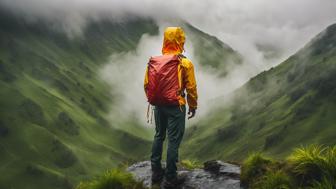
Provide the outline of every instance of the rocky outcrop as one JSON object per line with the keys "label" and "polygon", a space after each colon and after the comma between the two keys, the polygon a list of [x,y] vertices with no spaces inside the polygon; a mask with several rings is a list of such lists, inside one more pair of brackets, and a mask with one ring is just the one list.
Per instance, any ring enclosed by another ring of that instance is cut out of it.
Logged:
{"label": "rocky outcrop", "polygon": [[[241,189],[239,177],[240,177],[240,167],[236,165],[231,164],[220,161],[211,161],[204,163],[203,169],[197,169],[189,170],[183,169],[178,171],[178,175],[185,175],[187,179],[185,183],[179,188],[184,189]],[[127,169],[130,173],[132,173],[136,180],[143,181],[144,185],[151,188],[151,169],[149,160],[148,161],[140,162],[135,164],[131,166]]]}

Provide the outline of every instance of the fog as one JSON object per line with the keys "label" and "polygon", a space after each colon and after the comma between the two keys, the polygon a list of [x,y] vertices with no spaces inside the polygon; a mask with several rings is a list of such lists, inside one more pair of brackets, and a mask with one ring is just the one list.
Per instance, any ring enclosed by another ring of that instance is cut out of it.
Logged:
{"label": "fog", "polygon": [[248,53],[253,54],[259,50],[256,46],[266,47],[274,51],[280,57],[291,54],[304,44],[309,39],[328,25],[336,21],[336,2],[332,0],[284,0],[280,1],[272,0],[247,0],[243,1],[229,0],[205,0],[201,1],[185,0],[184,1],[174,0],[167,1],[161,0],[54,0],[50,1],[42,0],[0,0],[0,7],[11,10],[22,15],[31,20],[38,19],[43,19],[59,25],[71,35],[80,34],[85,27],[88,21],[103,18],[108,18],[114,21],[119,21],[126,20],[132,17],[149,17],[159,20],[173,19],[177,18],[182,19],[188,22],[204,31],[216,36],[244,54]]}
{"label": "fog", "polygon": [[[109,62],[102,68],[101,73],[102,77],[113,87],[111,92],[116,99],[111,106],[111,110],[110,119],[117,120],[129,119],[129,116],[135,117],[145,123],[145,118],[148,104],[144,92],[143,83],[146,66],[150,56],[161,54],[164,27],[171,25],[167,23],[162,23],[157,36],[143,35],[136,50],[128,52],[115,54],[111,55]],[[191,42],[186,41],[185,49],[186,49],[185,55],[193,62],[195,69],[199,99],[199,108],[197,111],[197,116],[190,121],[196,122],[218,104],[211,102],[214,98],[228,94],[248,80],[253,74],[248,68],[248,66],[242,65],[231,69],[229,74],[225,77],[219,77],[217,73],[212,69],[207,69],[200,66],[198,59],[195,58],[193,48]]]}
{"label": "fog", "polygon": [[280,1],[272,0],[247,0],[243,1],[231,0],[210,0],[198,1],[186,0],[182,1],[176,0],[165,1],[159,0],[57,0],[50,1],[42,0],[0,0],[0,10],[6,9],[23,16],[29,21],[44,20],[50,23],[51,27],[60,29],[67,33],[70,38],[80,36],[89,21],[103,19],[109,19],[114,22],[123,22],[136,17],[152,18],[159,24],[160,31],[158,36],[152,36],[144,35],[135,51],[116,54],[112,54],[109,61],[101,71],[101,76],[114,87],[112,94],[120,97],[119,102],[111,105],[111,117],[119,117],[133,112],[143,121],[147,106],[143,91],[143,79],[146,63],[151,55],[159,55],[161,49],[163,28],[171,22],[183,20],[205,32],[215,36],[240,53],[245,58],[242,66],[233,68],[228,76],[224,78],[217,77],[216,73],[199,66],[198,61],[194,56],[191,43],[187,41],[186,48],[186,54],[195,64],[200,99],[199,118],[214,106],[209,105],[212,99],[229,93],[240,86],[250,78],[260,72],[278,64],[300,48],[319,32],[329,25],[336,22],[336,0],[284,0]]}

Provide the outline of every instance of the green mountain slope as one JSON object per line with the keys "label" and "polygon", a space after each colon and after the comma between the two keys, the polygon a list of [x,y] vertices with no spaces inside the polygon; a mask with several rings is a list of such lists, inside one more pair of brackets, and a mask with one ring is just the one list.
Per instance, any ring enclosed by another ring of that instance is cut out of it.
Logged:
{"label": "green mountain slope", "polygon": [[234,93],[230,104],[226,104],[222,109],[214,111],[196,125],[192,127],[187,131],[182,153],[185,156],[202,160],[219,158],[224,159],[243,160],[250,151],[262,151],[275,157],[280,158],[288,154],[293,147],[314,143],[329,145],[336,144],[336,73],[336,24],[327,28],[297,53],[278,66],[262,73],[253,78]]}
{"label": "green mountain slope", "polygon": [[98,69],[102,63],[106,62],[109,55],[114,52],[128,51],[136,48],[138,42],[144,33],[157,34],[159,28],[150,20],[135,20],[125,23],[114,24],[103,21],[90,24],[80,38],[69,39],[65,34],[51,30],[47,23],[41,22],[29,23],[4,11],[1,11],[0,20],[0,119],[0,188],[72,188],[72,185],[83,179],[99,173],[126,160],[135,160],[143,159],[148,153],[150,142],[116,129],[103,118],[108,112],[108,105],[112,100],[109,86],[98,77]]}
{"label": "green mountain slope", "polygon": [[[48,23],[40,21],[30,23],[1,9],[0,14],[0,118],[0,180],[0,189],[5,188],[70,188],[79,181],[97,174],[124,161],[140,160],[147,158],[151,143],[143,137],[147,131],[141,128],[141,124],[130,120],[121,127],[114,125],[120,123],[106,120],[109,110],[109,106],[114,101],[109,85],[98,77],[98,72],[111,54],[135,50],[142,35],[146,33],[153,35],[158,35],[158,28],[153,21],[141,19],[133,20],[121,23],[111,23],[107,21],[91,22],[86,28],[81,36],[70,39],[62,32],[56,30]],[[186,24],[187,34],[193,43],[195,54],[199,55],[201,66],[209,66],[223,71],[222,75],[228,73],[222,60],[233,59],[232,65],[241,63],[241,57],[228,46],[217,39],[191,26]],[[210,53],[203,53],[206,48],[215,49]],[[121,130],[115,128],[127,128]]]}

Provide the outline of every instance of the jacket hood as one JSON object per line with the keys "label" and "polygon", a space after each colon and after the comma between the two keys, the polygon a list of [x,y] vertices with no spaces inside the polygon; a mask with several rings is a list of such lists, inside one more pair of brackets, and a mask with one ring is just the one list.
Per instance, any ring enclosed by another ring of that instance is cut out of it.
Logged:
{"label": "jacket hood", "polygon": [[167,27],[164,32],[164,37],[162,50],[162,54],[180,54],[184,51],[185,35],[185,34],[182,28],[180,27]]}

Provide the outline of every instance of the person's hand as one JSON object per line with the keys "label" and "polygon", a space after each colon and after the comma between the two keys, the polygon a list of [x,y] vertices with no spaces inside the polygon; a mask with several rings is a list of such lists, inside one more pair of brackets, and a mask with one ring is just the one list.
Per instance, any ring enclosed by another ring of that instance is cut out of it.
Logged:
{"label": "person's hand", "polygon": [[196,109],[190,109],[189,107],[188,115],[188,119],[190,119],[194,117],[196,113]]}

